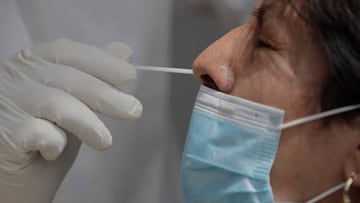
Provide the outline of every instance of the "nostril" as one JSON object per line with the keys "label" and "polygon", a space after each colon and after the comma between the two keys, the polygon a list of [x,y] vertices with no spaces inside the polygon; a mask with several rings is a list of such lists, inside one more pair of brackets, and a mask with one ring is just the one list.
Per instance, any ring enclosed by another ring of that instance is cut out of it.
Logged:
{"label": "nostril", "polygon": [[207,86],[208,87],[216,90],[219,91],[219,89],[216,84],[214,80],[208,75],[202,75],[201,78],[203,85]]}

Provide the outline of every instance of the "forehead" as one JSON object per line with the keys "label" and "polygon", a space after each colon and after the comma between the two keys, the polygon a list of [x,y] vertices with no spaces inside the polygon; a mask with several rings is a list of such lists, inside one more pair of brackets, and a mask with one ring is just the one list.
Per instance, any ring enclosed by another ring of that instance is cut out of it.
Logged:
{"label": "forehead", "polygon": [[303,1],[297,0],[262,0],[257,4],[256,9],[263,9],[268,13],[281,17],[288,17],[293,16],[291,17],[297,18],[305,14],[305,9],[303,5]]}
{"label": "forehead", "polygon": [[287,29],[291,29],[288,31],[292,31],[296,30],[298,32],[300,27],[302,32],[307,32],[313,29],[306,23],[305,19],[309,20],[307,19],[307,13],[302,0],[261,0],[256,7],[256,12],[260,12],[262,20],[267,22],[269,24],[280,24],[287,27]]}

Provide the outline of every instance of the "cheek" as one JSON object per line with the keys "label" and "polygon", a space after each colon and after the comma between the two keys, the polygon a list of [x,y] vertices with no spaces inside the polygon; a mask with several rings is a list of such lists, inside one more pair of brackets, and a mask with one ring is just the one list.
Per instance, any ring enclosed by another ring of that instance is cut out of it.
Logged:
{"label": "cheek", "polygon": [[287,61],[281,56],[274,52],[265,50],[261,50],[254,53],[254,60],[245,65],[237,65],[234,70],[236,77],[236,81],[232,93],[234,95],[260,103],[280,108],[286,108],[280,101],[282,101],[288,97],[288,93],[293,89],[292,85],[294,78]]}
{"label": "cheek", "polygon": [[285,116],[285,121],[289,121],[312,114],[320,110],[320,90],[319,85],[305,82],[300,75],[295,71],[303,67],[294,65],[290,65],[288,58],[270,50],[261,50],[254,54],[254,59],[252,62],[242,66],[241,65],[235,66],[235,71],[236,79],[234,87],[231,93],[232,95],[240,97],[259,103],[285,110],[287,112]]}

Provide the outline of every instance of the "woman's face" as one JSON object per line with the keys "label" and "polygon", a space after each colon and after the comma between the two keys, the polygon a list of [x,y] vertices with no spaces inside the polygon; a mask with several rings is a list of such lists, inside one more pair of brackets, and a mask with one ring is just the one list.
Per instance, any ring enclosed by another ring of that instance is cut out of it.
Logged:
{"label": "woman's face", "polygon": [[[285,110],[285,122],[320,112],[321,108],[320,102],[322,94],[328,75],[328,66],[325,54],[314,31],[309,28],[287,0],[263,0],[258,5],[256,10],[248,23],[233,30],[215,42],[200,54],[194,63],[193,68],[196,78],[206,85],[217,89],[222,92]],[[276,200],[305,201],[345,180],[342,160],[346,157],[345,150],[338,146],[344,142],[334,131],[332,127],[325,127],[319,122],[314,122],[296,127],[283,131],[277,156],[271,172],[271,183]],[[301,4],[298,8],[302,13]]]}

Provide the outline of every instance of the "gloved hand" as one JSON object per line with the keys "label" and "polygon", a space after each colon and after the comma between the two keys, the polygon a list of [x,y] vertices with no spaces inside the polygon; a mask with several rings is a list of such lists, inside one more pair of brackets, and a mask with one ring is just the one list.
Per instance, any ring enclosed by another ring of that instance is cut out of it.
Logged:
{"label": "gloved hand", "polygon": [[[135,97],[120,92],[116,87],[127,83],[136,78],[136,70],[126,61],[131,58],[132,52],[130,48],[120,43],[116,43],[108,47],[106,51],[96,47],[78,43],[65,39],[61,39],[52,42],[39,44],[30,49],[21,51],[13,57],[0,63],[0,203],[47,203],[51,202],[55,193],[73,162],[79,149],[81,141],[94,148],[100,150],[108,148],[113,141],[110,132],[98,118],[94,112],[99,112],[117,119],[132,120],[140,117],[142,113],[141,103]],[[109,50],[115,53],[109,55]]]}

